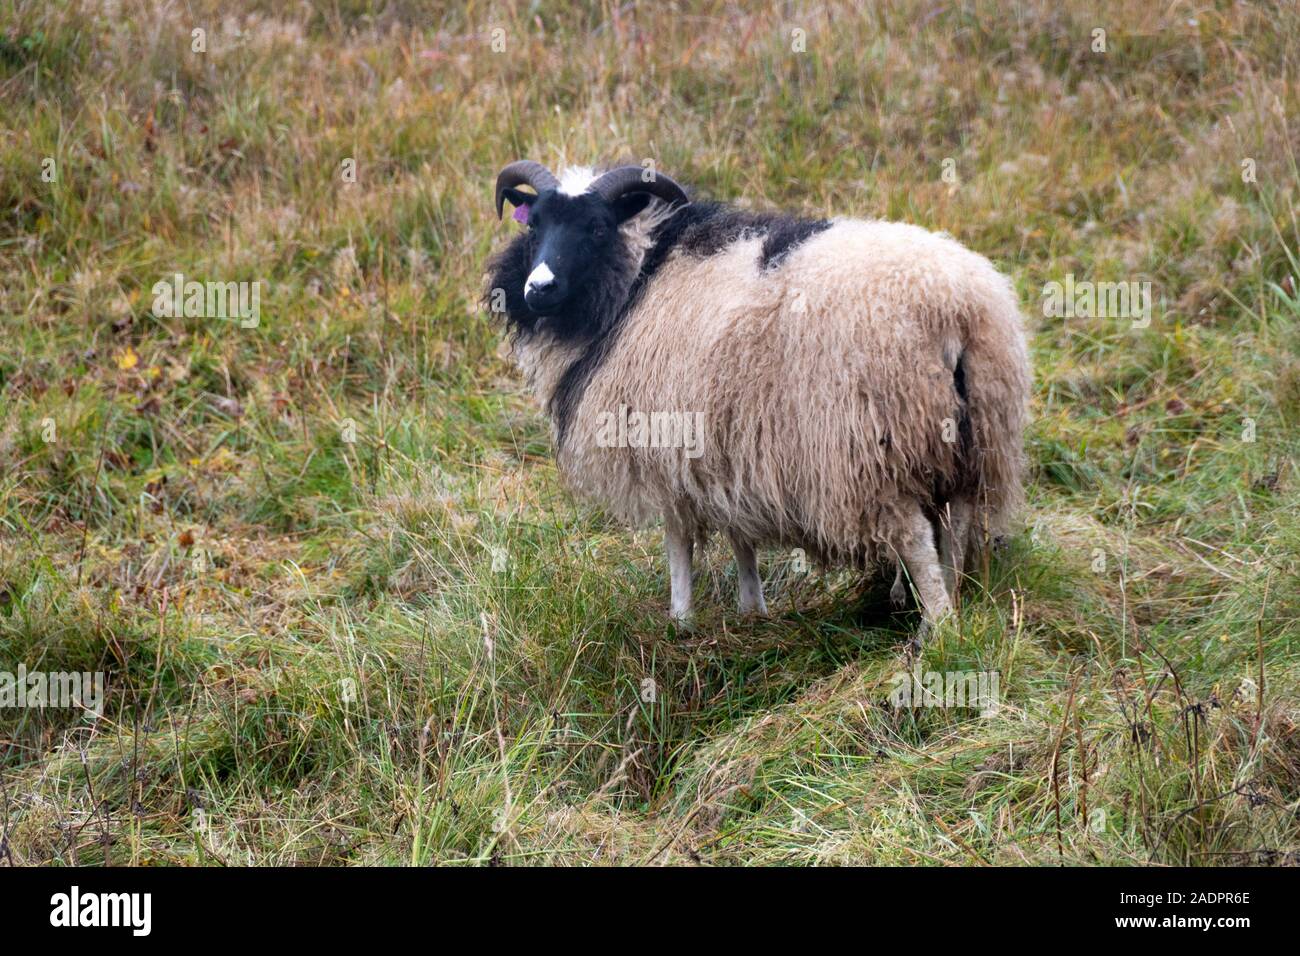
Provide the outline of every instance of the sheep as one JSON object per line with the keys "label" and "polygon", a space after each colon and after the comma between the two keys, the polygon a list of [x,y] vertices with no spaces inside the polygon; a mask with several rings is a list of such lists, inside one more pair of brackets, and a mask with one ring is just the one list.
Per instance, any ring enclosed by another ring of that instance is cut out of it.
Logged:
{"label": "sheep", "polygon": [[[691,200],[676,181],[641,167],[569,168],[559,178],[539,163],[524,160],[506,166],[495,181],[497,218],[508,200],[526,229],[489,261],[485,296],[504,314],[516,362],[551,420],[558,467],[568,486],[635,526],[663,519],[673,620],[690,622],[693,549],[712,532],[725,531],[737,561],[741,613],[767,614],[756,558],[757,547],[801,548],[822,565],[864,568],[892,560],[899,569],[891,597],[901,599],[904,568],[920,602],[923,634],[952,611],[968,552],[1004,533],[1022,500],[1023,442],[1030,377],[1022,318],[1012,285],[989,261],[950,238],[909,224],[842,218],[815,220]],[[648,440],[656,416],[678,418],[677,441]],[[680,436],[695,430],[694,447]]]}

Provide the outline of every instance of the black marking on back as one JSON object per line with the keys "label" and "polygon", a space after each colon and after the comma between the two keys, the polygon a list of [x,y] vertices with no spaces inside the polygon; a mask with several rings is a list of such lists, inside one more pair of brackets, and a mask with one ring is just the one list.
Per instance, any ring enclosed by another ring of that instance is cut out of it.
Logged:
{"label": "black marking on back", "polygon": [[758,260],[760,270],[775,268],[796,246],[829,227],[830,221],[800,219],[777,213],[750,212],[714,202],[695,202],[680,208],[652,231],[650,247],[645,254],[639,272],[629,288],[626,300],[615,318],[565,372],[549,402],[549,410],[561,445],[587,386],[613,349],[627,316],[639,303],[650,283],[672,253],[677,252],[695,258],[706,258],[720,253],[738,240],[755,236],[766,237]]}
{"label": "black marking on back", "polygon": [[765,270],[777,267],[785,257],[799,245],[830,227],[831,223],[827,220],[782,219],[772,225],[763,244],[760,256],[760,269]]}

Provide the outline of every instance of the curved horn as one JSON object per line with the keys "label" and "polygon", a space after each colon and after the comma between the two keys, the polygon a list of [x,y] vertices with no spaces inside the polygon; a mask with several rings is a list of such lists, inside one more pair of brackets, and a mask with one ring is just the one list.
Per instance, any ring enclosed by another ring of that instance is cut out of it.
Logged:
{"label": "curved horn", "polygon": [[604,173],[591,184],[589,191],[596,192],[607,201],[612,201],[627,193],[636,192],[646,192],[670,204],[677,203],[686,204],[690,201],[682,187],[664,174],[655,172],[650,180],[643,180],[644,167],[634,165],[628,165],[612,169]]}
{"label": "curved horn", "polygon": [[556,188],[559,184],[555,176],[542,164],[529,160],[520,160],[512,163],[503,168],[497,177],[495,189],[495,203],[498,219],[502,217],[505,190],[521,184],[530,185],[539,193],[546,189]]}

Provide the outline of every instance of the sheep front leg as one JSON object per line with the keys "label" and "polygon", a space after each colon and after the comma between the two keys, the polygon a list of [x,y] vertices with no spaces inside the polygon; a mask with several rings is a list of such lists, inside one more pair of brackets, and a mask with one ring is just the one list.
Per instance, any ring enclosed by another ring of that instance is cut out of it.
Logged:
{"label": "sheep front leg", "polygon": [[737,562],[739,593],[739,609],[742,614],[754,614],[765,617],[768,613],[762,591],[762,584],[758,569],[755,549],[752,544],[729,532],[729,536]]}
{"label": "sheep front leg", "polygon": [[947,588],[944,571],[935,546],[933,528],[919,505],[913,502],[907,517],[906,535],[898,547],[899,555],[918,594],[922,608],[922,628],[919,636],[923,637],[938,621],[951,612],[952,604]]}
{"label": "sheep front leg", "polygon": [[691,529],[672,512],[665,514],[665,544],[669,569],[671,594],[670,617],[679,624],[689,623],[692,607],[692,565],[694,541]]}

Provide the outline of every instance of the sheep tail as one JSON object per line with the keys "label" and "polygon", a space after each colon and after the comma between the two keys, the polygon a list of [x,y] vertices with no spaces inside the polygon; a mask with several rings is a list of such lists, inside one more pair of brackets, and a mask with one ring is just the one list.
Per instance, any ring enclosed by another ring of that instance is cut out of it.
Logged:
{"label": "sheep tail", "polygon": [[1023,435],[1028,415],[1027,403],[1030,386],[1029,365],[1021,316],[1008,288],[1008,301],[997,303],[997,312],[987,311],[967,339],[954,369],[954,381],[966,404],[969,433],[967,437],[964,495],[973,508],[968,544],[982,551],[997,537],[1006,534],[1015,515],[1024,503],[1023,478],[1026,464]]}

